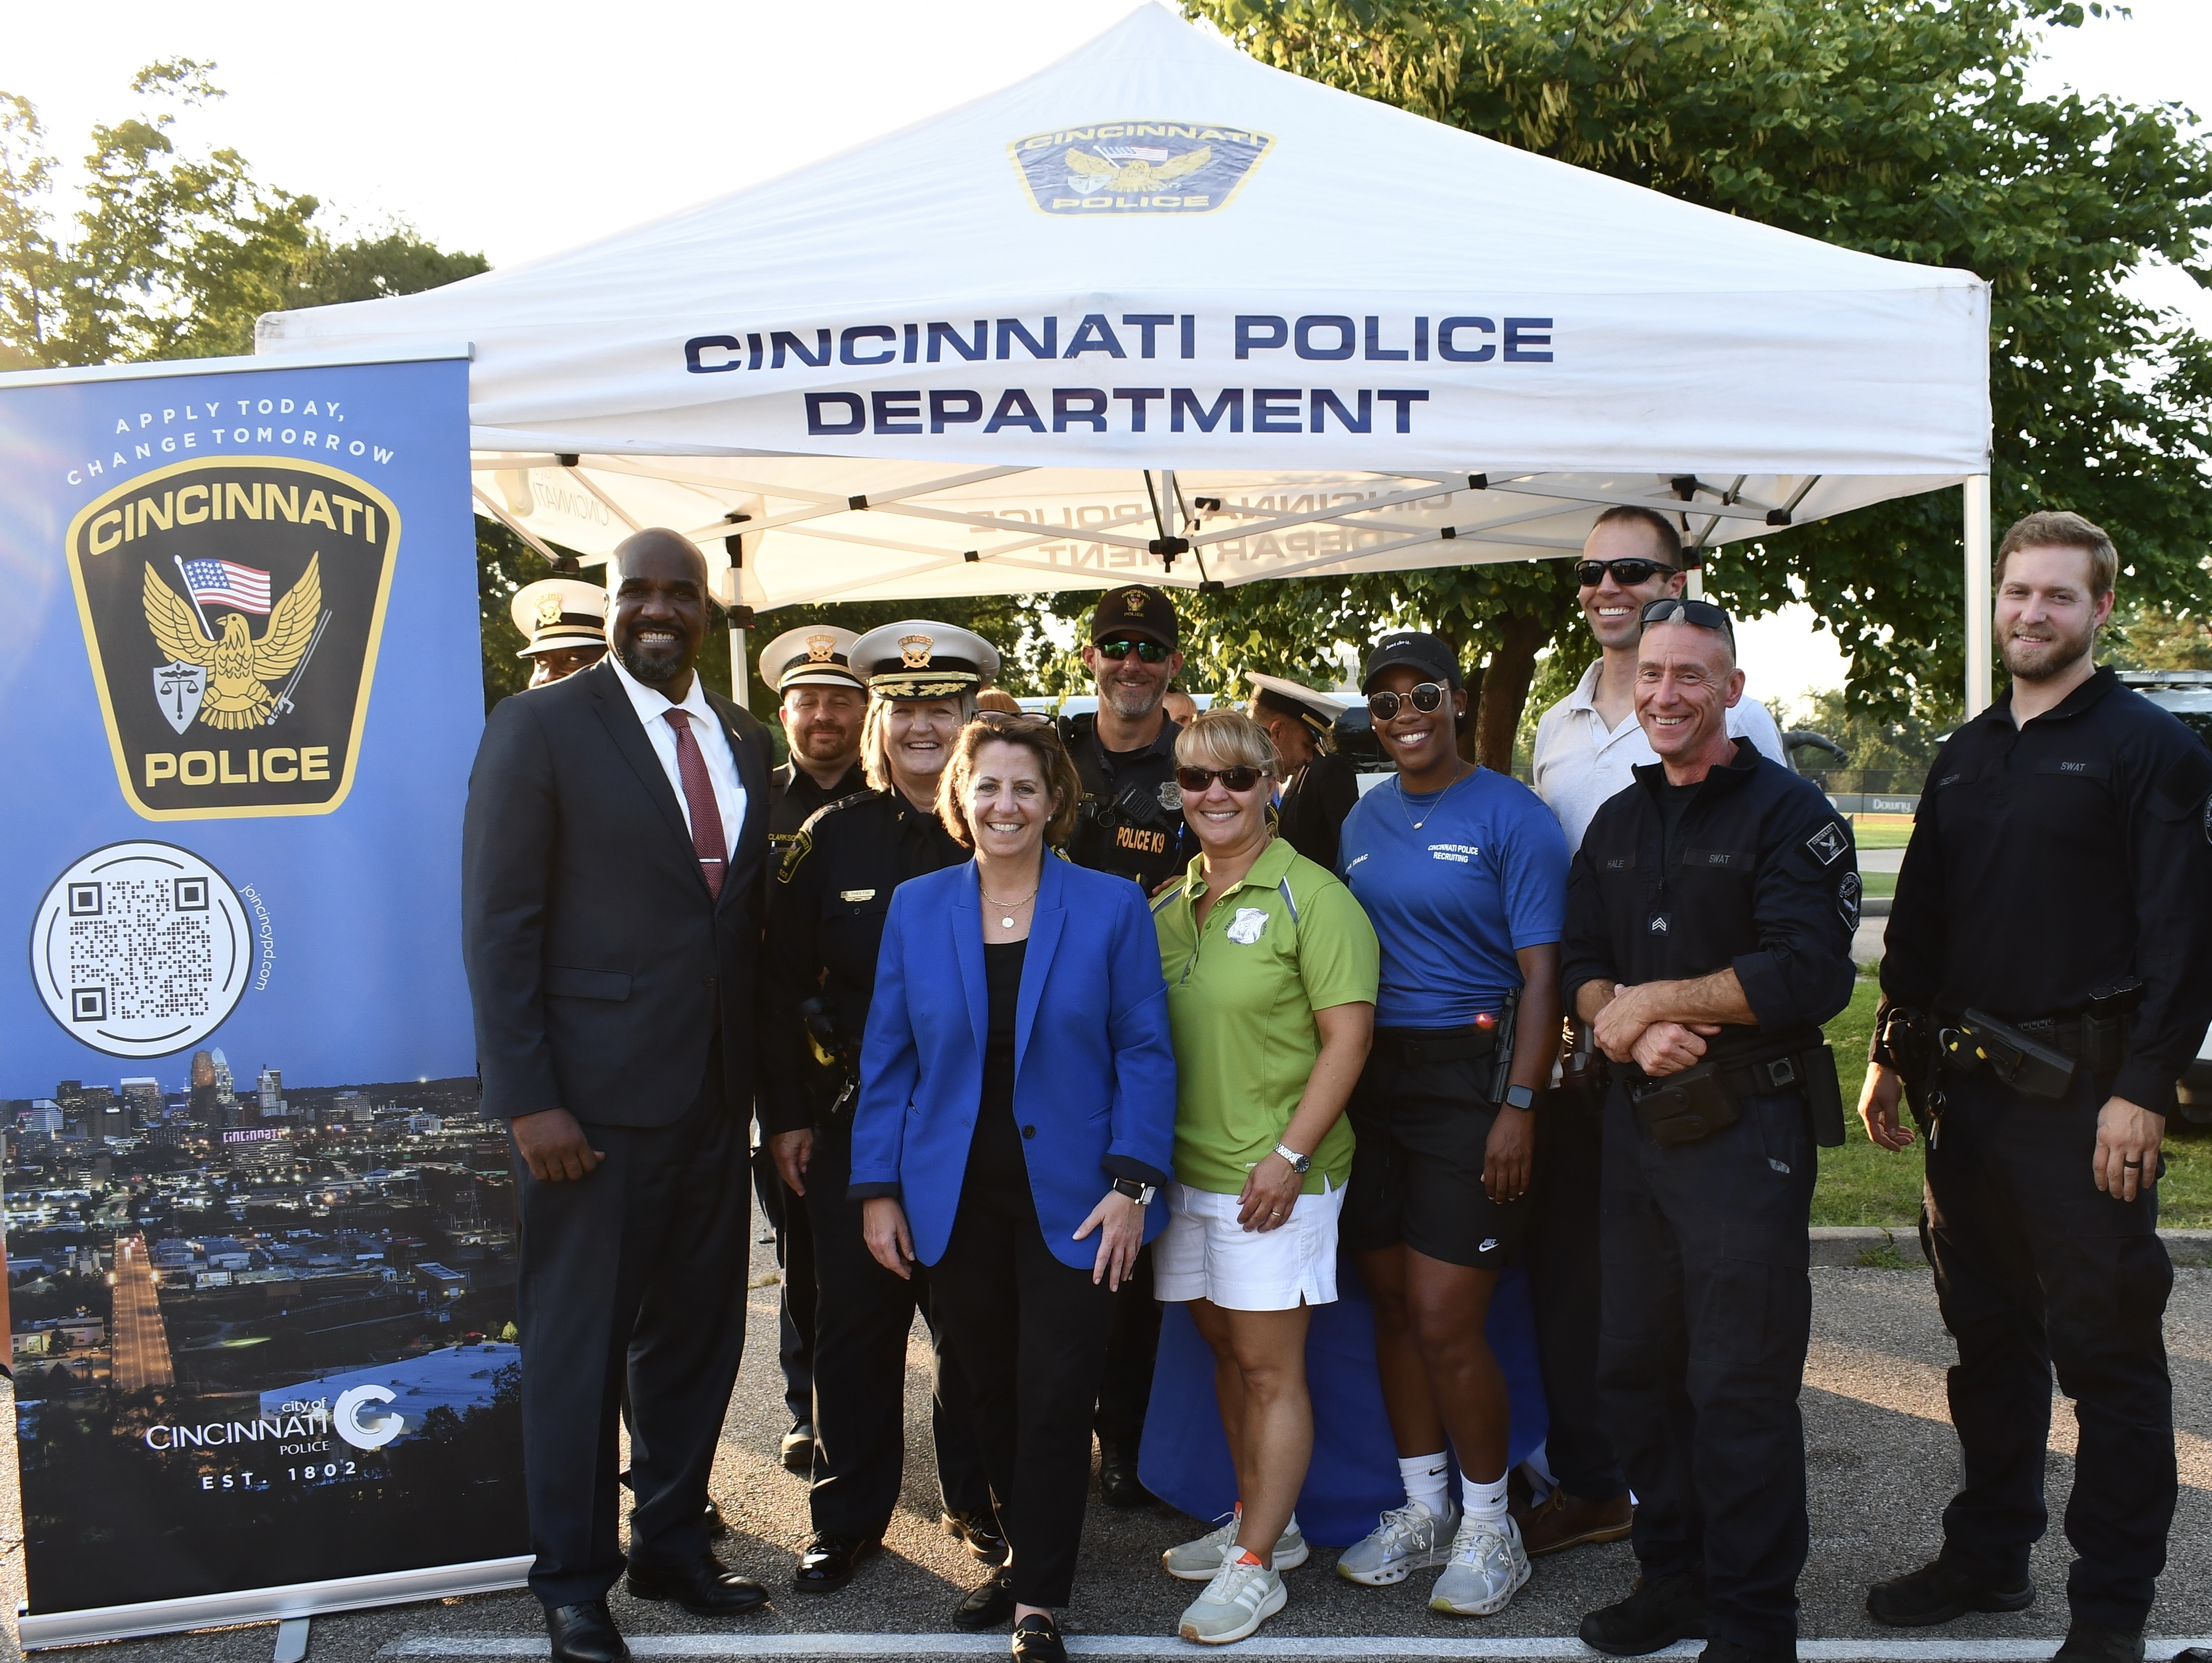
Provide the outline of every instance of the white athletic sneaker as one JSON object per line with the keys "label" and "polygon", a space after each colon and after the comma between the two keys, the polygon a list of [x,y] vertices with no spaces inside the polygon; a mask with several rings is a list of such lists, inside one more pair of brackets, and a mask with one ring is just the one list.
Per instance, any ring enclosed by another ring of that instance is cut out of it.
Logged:
{"label": "white athletic sneaker", "polygon": [[1236,1556],[1224,1560],[1201,1595],[1186,1609],[1179,1623],[1181,1638],[1204,1644],[1224,1644],[1241,1640],[1255,1633],[1267,1618],[1283,1610],[1287,1594],[1279,1573]]}
{"label": "white athletic sneaker", "polygon": [[1466,1519],[1453,1538],[1449,1560],[1429,1601],[1431,1610],[1459,1616],[1490,1616],[1505,1609],[1516,1592],[1528,1581],[1531,1570],[1516,1523],[1509,1515],[1495,1519]]}
{"label": "white athletic sneaker", "polygon": [[[1220,1569],[1224,1554],[1234,1542],[1242,1520],[1233,1512],[1225,1522],[1197,1538],[1166,1550],[1162,1556],[1163,1567],[1170,1576],[1190,1581],[1210,1581]],[[1305,1564],[1310,1551],[1294,1515],[1276,1544],[1272,1565],[1278,1573]]]}
{"label": "white athletic sneaker", "polygon": [[1382,1513],[1377,1529],[1340,1555],[1335,1568],[1338,1574],[1357,1583],[1372,1587],[1389,1586],[1403,1581],[1414,1569],[1445,1564],[1449,1556],[1451,1538],[1459,1521],[1458,1510],[1452,1507],[1443,1516],[1430,1512],[1423,1504],[1410,1501],[1401,1507]]}

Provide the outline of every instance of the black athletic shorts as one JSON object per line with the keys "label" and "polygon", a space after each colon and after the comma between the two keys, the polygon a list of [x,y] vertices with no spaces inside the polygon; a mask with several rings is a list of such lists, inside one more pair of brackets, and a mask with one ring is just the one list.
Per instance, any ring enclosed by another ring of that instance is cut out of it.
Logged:
{"label": "black athletic shorts", "polygon": [[1516,1254],[1529,1209],[1526,1198],[1503,1204],[1492,1201],[1481,1181],[1487,1142],[1498,1110],[1485,1096],[1495,1063],[1488,1057],[1439,1062],[1404,1060],[1393,1035],[1412,1038],[1415,1031],[1382,1029],[1346,1109],[1356,1136],[1355,1158],[1339,1227],[1340,1242],[1356,1252],[1402,1245],[1441,1262],[1486,1270],[1503,1270]]}

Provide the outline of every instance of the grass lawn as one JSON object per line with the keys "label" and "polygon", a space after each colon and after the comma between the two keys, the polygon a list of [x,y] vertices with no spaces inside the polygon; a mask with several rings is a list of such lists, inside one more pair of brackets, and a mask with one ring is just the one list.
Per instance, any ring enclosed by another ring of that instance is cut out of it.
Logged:
{"label": "grass lawn", "polygon": [[[1866,1056],[1880,990],[1875,980],[1862,977],[1844,1012],[1826,1026],[1826,1036],[1835,1051],[1845,1109],[1846,1142],[1841,1148],[1822,1150],[1811,1221],[1814,1225],[1913,1227],[1917,1218],[1923,1179],[1920,1143],[1896,1154],[1877,1148],[1869,1141],[1855,1112],[1866,1069]],[[2170,1119],[2164,1152],[2168,1171],[2162,1184],[2160,1223],[2171,1228],[2212,1228],[2212,1130],[2188,1125],[2177,1117]]]}
{"label": "grass lawn", "polygon": [[1909,815],[1861,814],[1850,817],[1856,847],[1860,849],[1902,849],[1908,844],[1913,821]]}
{"label": "grass lawn", "polygon": [[1897,874],[1893,873],[1862,873],[1863,895],[1870,898],[1894,898]]}

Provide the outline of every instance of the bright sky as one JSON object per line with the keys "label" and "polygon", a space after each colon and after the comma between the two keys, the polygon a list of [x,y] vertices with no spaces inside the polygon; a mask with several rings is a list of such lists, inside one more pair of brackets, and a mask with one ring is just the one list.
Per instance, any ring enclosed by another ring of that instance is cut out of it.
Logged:
{"label": "bright sky", "polygon": [[[321,198],[330,212],[364,225],[399,216],[444,247],[479,250],[501,265],[545,254],[838,152],[1019,78],[1078,46],[1127,13],[1133,0],[638,0],[613,12],[560,0],[529,9],[398,0],[379,8],[372,27],[347,9],[240,0],[180,8],[171,0],[104,0],[94,27],[73,7],[26,8],[9,19],[0,87],[33,101],[62,158],[82,155],[91,125],[133,112],[129,78],[143,64],[170,55],[213,59],[228,99],[178,124],[185,143],[236,147],[265,180]],[[2141,102],[2179,101],[2212,117],[2212,6],[2203,0],[2131,0],[2134,15],[2054,32],[2039,90],[2068,84]],[[1800,606],[1742,631],[1743,660],[1755,695],[1785,697],[1841,682],[1846,665]],[[2179,271],[2145,274],[2139,292],[2161,304],[2184,306],[2212,329],[2212,302]]]}

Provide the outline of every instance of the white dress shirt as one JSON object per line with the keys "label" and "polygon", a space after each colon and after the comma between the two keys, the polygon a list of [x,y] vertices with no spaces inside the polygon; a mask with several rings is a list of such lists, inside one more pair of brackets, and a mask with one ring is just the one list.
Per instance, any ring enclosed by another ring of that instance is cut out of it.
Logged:
{"label": "white dress shirt", "polygon": [[605,661],[613,669],[629,699],[665,773],[690,831],[690,810],[681,777],[675,727],[665,718],[671,710],[681,710],[692,717],[691,730],[699,746],[713,789],[726,840],[725,859],[733,858],[747,807],[747,795],[720,717],[707,703],[700,679],[695,669],[686,697],[679,703],[636,680],[612,652]]}
{"label": "white dress shirt", "polygon": [[[1571,849],[1578,849],[1591,819],[1605,801],[1632,784],[1632,769],[1658,760],[1632,711],[1610,731],[1592,702],[1602,665],[1602,658],[1589,667],[1574,691],[1543,714],[1539,722],[1532,752],[1533,787],[1559,819]],[[1747,693],[1728,712],[1727,731],[1731,737],[1749,738],[1759,751],[1785,767],[1790,766],[1771,713]]]}

